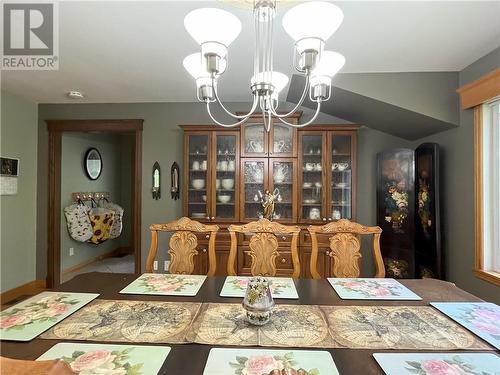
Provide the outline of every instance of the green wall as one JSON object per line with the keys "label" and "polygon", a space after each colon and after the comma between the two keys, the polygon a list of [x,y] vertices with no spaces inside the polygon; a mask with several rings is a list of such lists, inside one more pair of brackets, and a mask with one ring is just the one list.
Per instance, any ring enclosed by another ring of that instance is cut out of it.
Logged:
{"label": "green wall", "polygon": [[[441,195],[444,245],[447,271],[447,278],[458,286],[484,299],[500,303],[500,288],[492,284],[475,277],[472,271],[474,264],[474,193],[473,186],[474,182],[473,155],[474,150],[473,127],[473,109],[460,112],[460,127],[421,139],[414,143],[414,147],[424,142],[435,142],[439,144],[441,149],[441,178],[442,188]],[[460,87],[484,75],[500,66],[500,47],[479,60],[467,67],[459,73]]]}
{"label": "green wall", "polygon": [[[164,222],[177,218],[182,215],[181,200],[173,201],[168,192],[170,184],[170,167],[173,161],[177,161],[182,167],[183,147],[182,132],[177,124],[211,124],[203,105],[199,103],[124,103],[122,104],[40,104],[39,109],[39,179],[47,175],[47,154],[48,140],[45,119],[88,119],[139,118],[144,119],[143,144],[142,205],[142,263],[144,267],[150,243],[149,225],[153,223]],[[359,220],[367,224],[375,224],[375,154],[384,149],[394,147],[408,147],[411,142],[363,127],[359,134],[358,213]],[[38,184],[39,201],[37,273],[42,278],[46,273],[46,223],[47,207],[46,202],[47,184]],[[159,162],[162,169],[162,198],[157,201],[151,198],[151,170],[155,161]],[[316,123],[346,123],[346,121],[322,114]],[[162,237],[159,243],[159,261],[166,259],[166,238]],[[229,103],[228,107],[235,111],[245,111],[249,106],[245,103]],[[306,110],[303,116],[306,120],[312,111]]]}
{"label": "green wall", "polygon": [[36,253],[36,243],[37,171],[37,124],[38,118],[37,105],[12,94],[2,91],[1,96],[0,155],[6,157],[19,158],[18,194],[10,196],[0,196],[0,209],[1,213],[0,229],[0,261],[1,265],[0,288],[1,292],[11,289],[32,281],[36,279],[35,267]]}
{"label": "green wall", "polygon": [[[127,139],[118,134],[65,133],[62,138],[61,189],[61,209],[73,203],[70,195],[74,192],[109,192],[111,201],[121,205],[125,210],[124,217],[130,217],[130,185],[131,167],[129,152],[123,152],[122,145],[127,145]],[[75,241],[69,235],[64,217],[64,211],[62,211],[61,232],[61,266],[63,270],[79,264],[128,244],[125,239],[129,239],[130,225],[124,225],[123,235],[115,239],[106,241],[98,245]],[[101,154],[103,161],[103,170],[98,180],[91,180],[86,176],[83,166],[84,153],[91,147],[97,148]],[[69,256],[69,250],[72,246],[75,255]],[[122,196],[122,187],[128,195]]]}

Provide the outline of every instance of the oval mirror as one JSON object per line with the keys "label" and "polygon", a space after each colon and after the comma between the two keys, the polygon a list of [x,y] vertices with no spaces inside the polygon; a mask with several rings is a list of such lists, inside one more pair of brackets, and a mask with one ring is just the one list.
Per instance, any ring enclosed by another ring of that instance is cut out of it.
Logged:
{"label": "oval mirror", "polygon": [[97,180],[101,174],[103,165],[102,160],[101,154],[99,152],[96,148],[91,148],[86,151],[84,162],[84,168],[87,175],[89,179],[93,180]]}

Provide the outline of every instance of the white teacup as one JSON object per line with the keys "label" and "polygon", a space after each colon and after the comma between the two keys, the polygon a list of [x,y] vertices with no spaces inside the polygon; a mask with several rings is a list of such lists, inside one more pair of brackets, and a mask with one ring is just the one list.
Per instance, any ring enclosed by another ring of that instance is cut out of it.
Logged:
{"label": "white teacup", "polygon": [[315,164],[313,163],[306,163],[305,166],[305,170],[310,171],[314,170]]}
{"label": "white teacup", "polygon": [[227,171],[228,169],[228,161],[221,161],[220,170],[223,171]]}
{"label": "white teacup", "polygon": [[349,164],[347,163],[338,163],[337,165],[337,169],[340,171],[342,171],[346,170],[349,166]]}

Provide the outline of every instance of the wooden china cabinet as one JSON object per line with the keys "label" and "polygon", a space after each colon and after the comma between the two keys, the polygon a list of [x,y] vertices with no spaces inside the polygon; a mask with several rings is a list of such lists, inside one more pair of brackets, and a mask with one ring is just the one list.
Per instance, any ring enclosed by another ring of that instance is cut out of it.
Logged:
{"label": "wooden china cabinet", "polygon": [[[224,128],[213,125],[180,125],[184,132],[184,156],[182,190],[184,216],[206,223],[217,223],[221,228],[216,238],[217,275],[225,275],[230,245],[230,239],[226,227],[233,223],[243,223],[257,220],[262,216],[261,196],[266,190],[275,191],[279,194],[277,199],[274,220],[286,224],[297,224],[303,228],[300,238],[299,249],[302,270],[301,277],[310,277],[309,266],[311,247],[307,225],[320,225],[343,218],[355,220],[356,184],[356,137],[357,125],[311,125],[301,129],[291,128],[274,119],[273,127],[270,133],[266,133],[260,116],[256,116],[240,127]],[[278,277],[290,275],[293,269],[289,252],[291,236],[278,236],[280,254],[277,258]],[[248,236],[240,235],[236,268],[240,275],[250,274]],[[319,237],[320,253],[318,259],[318,271],[325,276],[330,276],[330,258],[325,255],[329,248],[328,239]],[[209,240],[201,235],[198,239],[199,253],[196,257],[196,273],[205,273],[208,266],[206,250]],[[299,123],[299,113],[288,121]]]}

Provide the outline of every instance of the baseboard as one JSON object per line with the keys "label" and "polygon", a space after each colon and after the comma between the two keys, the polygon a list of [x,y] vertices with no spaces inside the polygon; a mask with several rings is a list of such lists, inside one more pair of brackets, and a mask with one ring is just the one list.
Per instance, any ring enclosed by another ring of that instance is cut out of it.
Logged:
{"label": "baseboard", "polygon": [[0,304],[3,305],[22,296],[29,295],[29,296],[37,294],[42,291],[46,290],[46,280],[35,280],[15,288],[11,289],[0,294]]}
{"label": "baseboard", "polygon": [[66,269],[61,271],[61,282],[65,282],[65,277],[69,274],[79,270],[93,263],[101,260],[106,258],[113,257],[124,254],[128,254],[129,247],[120,247],[111,251],[89,259],[83,262],[77,264]]}

